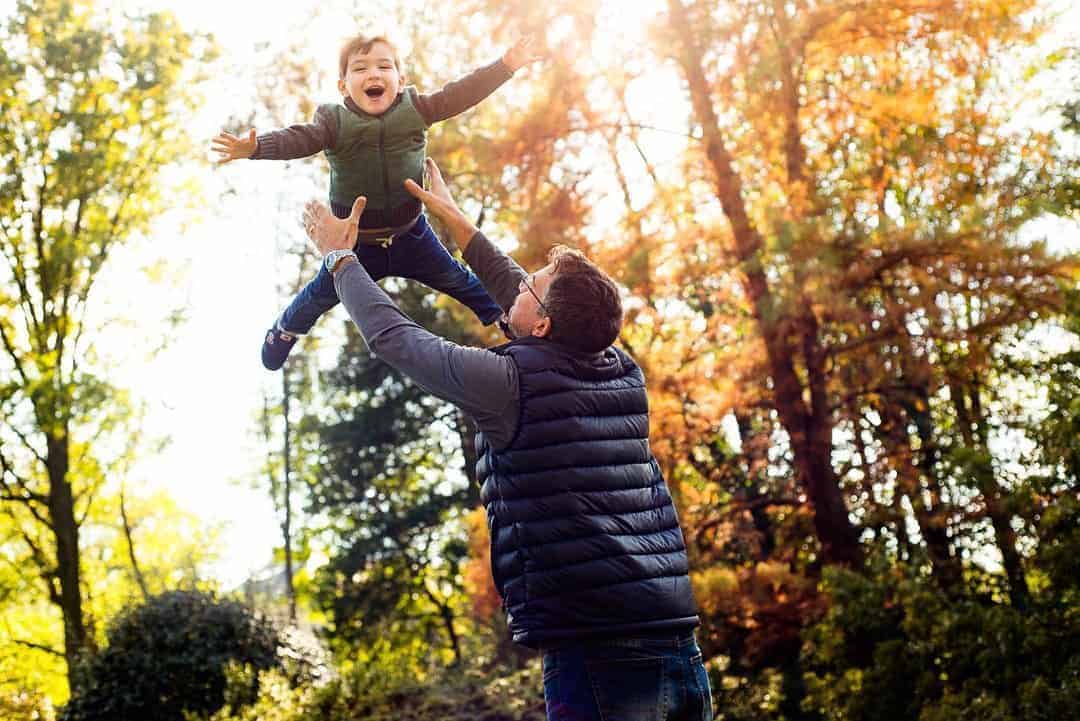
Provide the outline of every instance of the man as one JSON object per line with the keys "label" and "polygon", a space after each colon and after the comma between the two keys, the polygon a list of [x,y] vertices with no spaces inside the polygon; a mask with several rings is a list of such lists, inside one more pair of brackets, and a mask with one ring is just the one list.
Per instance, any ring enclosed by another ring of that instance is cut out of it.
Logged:
{"label": "man", "polygon": [[693,633],[698,620],[690,586],[684,541],[668,490],[648,444],[647,396],[642,372],[626,354],[612,346],[623,322],[621,304],[615,283],[579,252],[556,247],[547,266],[529,275],[490,242],[456,206],[434,162],[426,160],[431,192],[408,180],[405,187],[446,225],[474,272],[505,313],[503,321],[514,341],[494,349],[465,348],[429,333],[409,319],[374,282],[352,252],[365,199],[359,197],[349,219],[336,219],[322,203],[310,202],[304,214],[305,226],[333,276],[336,292],[374,354],[430,392],[461,407],[477,422],[477,474],[489,523],[493,580],[502,598],[514,641],[543,651],[544,689],[549,719],[712,719],[708,680]]}

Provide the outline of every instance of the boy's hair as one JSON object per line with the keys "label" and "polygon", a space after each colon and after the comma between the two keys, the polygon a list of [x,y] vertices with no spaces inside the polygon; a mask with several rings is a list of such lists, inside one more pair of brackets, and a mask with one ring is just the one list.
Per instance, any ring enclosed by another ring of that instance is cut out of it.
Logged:
{"label": "boy's hair", "polygon": [[395,68],[401,74],[400,60],[397,49],[393,43],[384,36],[368,36],[360,34],[351,38],[342,46],[339,57],[339,77],[344,78],[346,74],[350,57],[358,52],[366,54],[370,52],[375,43],[383,43],[390,48]]}
{"label": "boy's hair", "polygon": [[554,265],[554,275],[542,302],[551,320],[550,340],[586,352],[599,352],[609,347],[617,338],[622,326],[622,304],[617,287],[611,279],[579,251],[561,245],[553,247],[547,259]]}

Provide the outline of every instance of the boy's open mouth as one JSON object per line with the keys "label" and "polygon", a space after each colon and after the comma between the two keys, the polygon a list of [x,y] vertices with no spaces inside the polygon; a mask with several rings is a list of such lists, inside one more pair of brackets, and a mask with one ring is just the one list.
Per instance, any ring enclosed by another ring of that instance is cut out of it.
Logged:
{"label": "boy's open mouth", "polygon": [[364,92],[369,98],[376,99],[380,97],[384,94],[385,88],[377,86],[367,88]]}

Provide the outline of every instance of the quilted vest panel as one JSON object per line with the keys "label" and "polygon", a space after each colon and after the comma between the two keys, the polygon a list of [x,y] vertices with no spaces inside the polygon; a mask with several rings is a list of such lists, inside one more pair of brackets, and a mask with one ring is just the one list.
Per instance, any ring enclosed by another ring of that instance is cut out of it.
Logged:
{"label": "quilted vest panel", "polygon": [[629,356],[615,348],[587,355],[542,339],[525,338],[493,350],[513,359],[519,375],[520,417],[516,436],[505,449],[493,449],[480,434],[477,438],[477,473],[490,530],[492,574],[504,602],[514,640],[530,647],[572,639],[691,629],[698,621],[690,585],[684,541],[673,502],[648,442],[648,402],[643,374]]}

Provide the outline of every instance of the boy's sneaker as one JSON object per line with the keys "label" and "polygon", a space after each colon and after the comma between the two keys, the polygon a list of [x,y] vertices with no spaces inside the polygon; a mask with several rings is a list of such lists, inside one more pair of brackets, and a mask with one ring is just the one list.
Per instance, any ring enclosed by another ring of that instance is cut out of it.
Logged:
{"label": "boy's sneaker", "polygon": [[261,356],[264,367],[269,370],[277,370],[282,367],[298,336],[286,332],[275,326],[268,330],[263,342]]}

